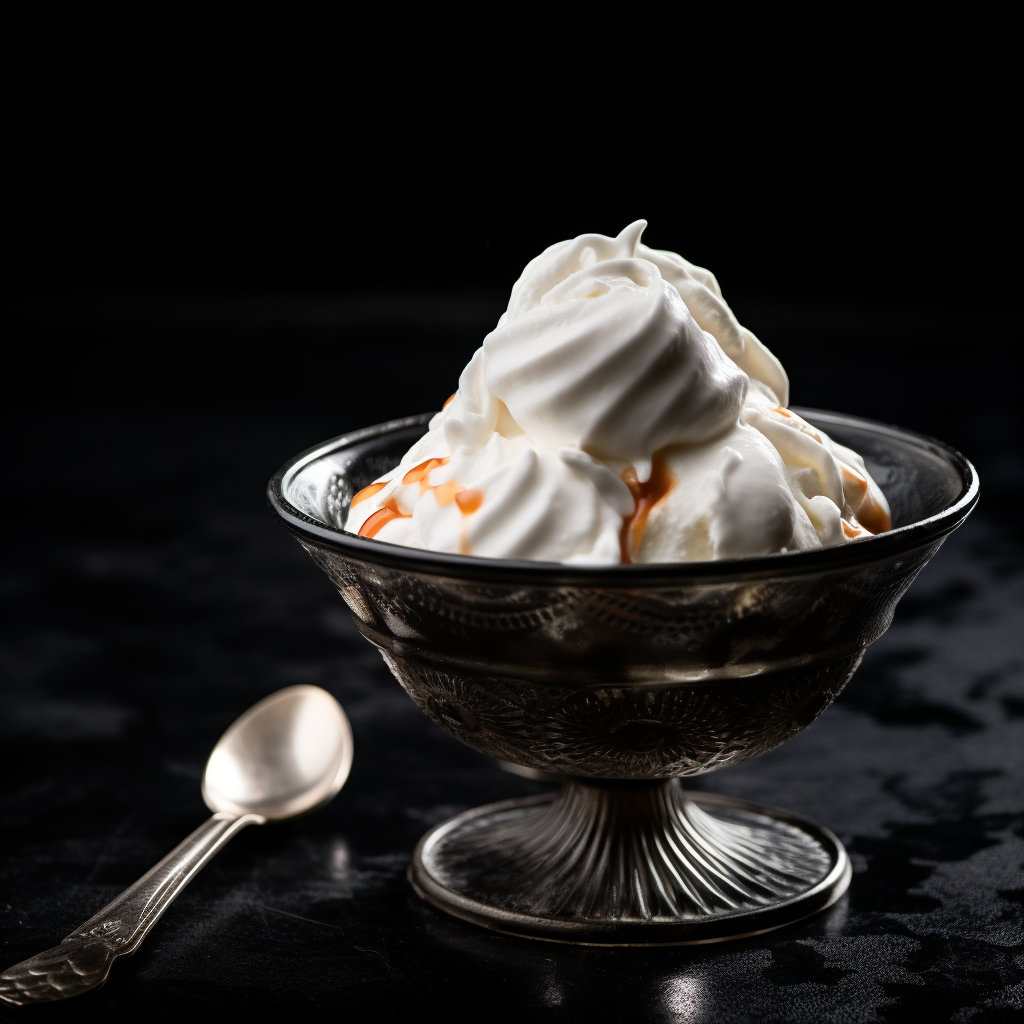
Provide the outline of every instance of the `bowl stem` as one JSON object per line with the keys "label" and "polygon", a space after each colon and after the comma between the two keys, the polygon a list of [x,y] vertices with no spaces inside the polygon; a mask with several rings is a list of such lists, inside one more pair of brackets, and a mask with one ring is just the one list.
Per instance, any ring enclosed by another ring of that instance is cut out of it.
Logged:
{"label": "bowl stem", "polygon": [[453,913],[504,930],[569,941],[612,942],[709,941],[776,927],[828,905],[844,891],[850,874],[844,850],[830,833],[793,815],[741,801],[704,794],[687,795],[678,780],[632,781],[569,779],[558,793],[512,801],[467,812],[431,831],[419,845],[412,869],[413,882],[422,895]]}

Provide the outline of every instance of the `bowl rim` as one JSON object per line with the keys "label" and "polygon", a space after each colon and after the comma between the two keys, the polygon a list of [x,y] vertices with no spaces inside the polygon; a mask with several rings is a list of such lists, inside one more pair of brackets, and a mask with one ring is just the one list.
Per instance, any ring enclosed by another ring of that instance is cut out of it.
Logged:
{"label": "bowl rim", "polygon": [[853,415],[794,405],[793,411],[819,425],[849,426],[896,438],[944,459],[960,472],[961,490],[954,502],[934,515],[883,533],[838,546],[799,551],[719,560],[596,566],[491,558],[414,548],[356,536],[326,525],[302,512],[288,501],[284,491],[295,475],[313,461],[382,434],[427,424],[436,413],[425,413],[388,421],[346,433],[311,447],[288,460],[270,479],[266,493],[269,506],[280,521],[301,540],[338,551],[355,560],[408,571],[495,584],[634,587],[653,584],[680,585],[727,582],[806,575],[865,565],[916,549],[941,539],[961,525],[979,499],[979,477],[973,465],[956,449],[928,435]]}

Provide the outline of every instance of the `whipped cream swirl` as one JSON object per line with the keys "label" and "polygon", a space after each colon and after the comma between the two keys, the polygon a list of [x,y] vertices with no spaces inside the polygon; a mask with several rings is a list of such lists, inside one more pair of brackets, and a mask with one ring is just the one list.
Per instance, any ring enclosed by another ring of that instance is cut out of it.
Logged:
{"label": "whipped cream swirl", "polygon": [[669,252],[650,249],[639,241],[646,222],[638,220],[613,238],[592,233],[551,246],[529,263],[513,289],[507,310],[464,369],[455,395],[397,467],[353,499],[346,529],[389,542],[473,555],[584,564],[736,557],[841,543],[888,528],[888,507],[860,459],[787,409],[789,382],[780,363],[732,314],[713,275]]}

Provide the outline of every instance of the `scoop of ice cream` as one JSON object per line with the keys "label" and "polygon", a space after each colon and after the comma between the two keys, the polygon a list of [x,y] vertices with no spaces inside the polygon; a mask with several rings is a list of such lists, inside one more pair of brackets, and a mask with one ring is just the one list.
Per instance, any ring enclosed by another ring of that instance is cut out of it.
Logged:
{"label": "scoop of ice cream", "polygon": [[484,556],[585,564],[605,564],[620,561],[619,540],[623,519],[634,506],[627,487],[608,467],[576,449],[562,448],[554,452],[535,446],[522,431],[507,437],[494,430],[480,449],[462,446],[447,455],[444,437],[445,416],[433,420],[429,431],[392,472],[354,497],[347,525],[350,531],[416,547]]}
{"label": "scoop of ice cream", "polygon": [[423,548],[483,556],[587,564],[673,561],[741,557],[839,544],[889,528],[888,506],[860,458],[786,408],[789,381],[777,359],[735,319],[711,273],[639,242],[645,222],[639,220],[614,237],[587,234],[551,247],[529,263],[514,287],[507,310],[461,374],[458,390],[395,469],[354,496],[345,528],[364,536]]}
{"label": "scoop of ice cream", "polygon": [[785,465],[787,481],[794,497],[812,524],[821,543],[828,545],[891,529],[889,506],[880,489],[868,472],[860,455],[832,441],[826,434],[790,410],[772,403],[771,397],[753,388],[743,411],[743,421],[756,429],[773,445]]}
{"label": "scoop of ice cream", "polygon": [[633,465],[641,481],[649,477],[652,453],[671,444],[700,444],[721,434],[736,422],[748,385],[748,377],[698,325],[675,288],[664,279],[655,263],[632,256],[643,222],[637,222],[613,240],[587,235],[549,251],[528,265],[497,328],[484,341],[486,386],[505,405],[514,420],[538,444],[549,449],[570,445],[599,458],[621,460]]}
{"label": "scoop of ice cream", "polygon": [[675,253],[651,249],[639,243],[636,249],[637,255],[655,264],[665,280],[676,289],[700,328],[713,336],[724,351],[750,379],[759,381],[771,390],[778,404],[787,405],[789,401],[789,383],[787,374],[778,359],[748,330],[740,325],[724,299],[715,276],[709,271],[693,265]]}
{"label": "scoop of ice cream", "polygon": [[661,470],[672,481],[669,493],[652,507],[640,537],[634,539],[637,561],[656,562],[751,556],[818,546],[814,529],[789,488],[784,461],[769,441],[758,430],[739,422],[721,437],[698,446],[673,446],[658,454]]}

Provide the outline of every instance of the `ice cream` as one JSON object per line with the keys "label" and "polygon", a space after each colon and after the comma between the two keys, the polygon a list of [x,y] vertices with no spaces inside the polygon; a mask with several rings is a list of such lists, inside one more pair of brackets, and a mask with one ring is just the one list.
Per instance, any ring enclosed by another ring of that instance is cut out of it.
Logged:
{"label": "ice cream", "polygon": [[396,468],[353,497],[345,529],[380,541],[478,556],[583,564],[719,559],[800,550],[845,543],[891,528],[887,503],[859,457],[788,409],[788,377],[776,357],[735,319],[711,273],[672,253],[649,248],[639,241],[647,222],[637,220],[614,238],[592,233],[553,245],[530,262],[513,288],[508,308],[466,366],[454,394]]}

